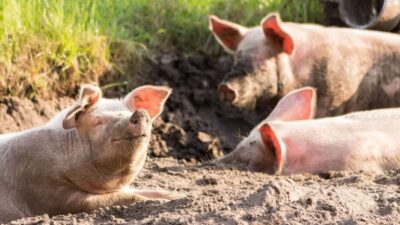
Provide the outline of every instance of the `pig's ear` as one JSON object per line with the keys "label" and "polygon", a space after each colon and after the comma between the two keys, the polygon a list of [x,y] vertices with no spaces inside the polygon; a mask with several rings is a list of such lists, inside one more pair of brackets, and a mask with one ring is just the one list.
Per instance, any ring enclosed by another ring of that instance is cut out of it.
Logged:
{"label": "pig's ear", "polygon": [[238,45],[247,31],[247,28],[244,27],[234,23],[224,20],[221,19],[214,15],[210,15],[209,18],[209,28],[212,32],[218,41],[224,48],[227,52],[232,53],[236,51]]}
{"label": "pig's ear", "polygon": [[133,111],[139,109],[139,108],[144,109],[148,112],[151,118],[154,119],[162,112],[165,103],[172,91],[172,89],[168,87],[164,86],[157,86],[148,85],[142,86],[137,88],[128,94],[123,100],[130,110]]}
{"label": "pig's ear", "polygon": [[67,113],[62,122],[62,125],[64,129],[69,129],[77,126],[77,121],[80,114],[86,110],[91,106],[96,104],[101,97],[102,94],[100,88],[96,86],[92,85],[82,85],[80,90],[79,97],[76,103],[72,109]]}
{"label": "pig's ear", "polygon": [[259,129],[260,135],[262,139],[262,141],[264,145],[264,150],[269,151],[273,151],[272,153],[274,156],[274,160],[275,174],[281,174],[282,170],[284,164],[285,152],[286,151],[284,146],[271,126],[267,123],[264,123]]}
{"label": "pig's ear", "polygon": [[289,121],[302,120],[306,120],[314,118],[316,109],[316,97],[317,99],[315,88],[309,87],[305,87],[293,91],[289,93],[280,100],[274,109],[270,114],[266,120],[269,121]]}
{"label": "pig's ear", "polygon": [[292,37],[282,29],[279,14],[275,13],[272,13],[264,18],[261,23],[261,28],[262,26],[265,35],[272,39],[277,41],[281,46],[284,52],[290,55],[293,52],[294,48],[294,43]]}

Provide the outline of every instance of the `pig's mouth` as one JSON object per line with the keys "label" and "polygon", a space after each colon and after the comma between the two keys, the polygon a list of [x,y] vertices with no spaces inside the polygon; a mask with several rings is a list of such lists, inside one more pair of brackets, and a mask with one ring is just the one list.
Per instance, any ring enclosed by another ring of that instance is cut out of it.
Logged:
{"label": "pig's mouth", "polygon": [[111,139],[111,142],[118,142],[125,141],[130,142],[138,140],[136,139],[141,139],[149,137],[148,136],[147,134],[143,133],[144,134],[137,135],[133,136],[135,135],[129,135],[122,137],[115,138]]}
{"label": "pig's mouth", "polygon": [[251,110],[255,108],[256,106],[256,98],[253,96],[248,97],[246,96],[239,96],[238,100],[237,101],[232,103],[233,106],[243,109]]}

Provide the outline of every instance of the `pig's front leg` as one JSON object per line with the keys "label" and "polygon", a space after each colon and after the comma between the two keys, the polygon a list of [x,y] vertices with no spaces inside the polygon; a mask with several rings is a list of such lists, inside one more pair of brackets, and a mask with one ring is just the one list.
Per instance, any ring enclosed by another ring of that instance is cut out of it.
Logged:
{"label": "pig's front leg", "polygon": [[142,197],[146,199],[144,200],[172,200],[183,197],[184,196],[172,194],[170,192],[159,190],[133,190],[133,192],[137,195],[141,196]]}
{"label": "pig's front leg", "polygon": [[97,208],[109,206],[114,205],[126,205],[131,204],[138,201],[153,200],[172,200],[178,198],[182,196],[175,195],[165,191],[157,190],[138,190],[130,188],[125,188],[118,192],[102,194],[91,194],[82,199],[78,200],[79,201],[72,204],[73,205],[80,205],[81,208],[80,211],[89,211]]}

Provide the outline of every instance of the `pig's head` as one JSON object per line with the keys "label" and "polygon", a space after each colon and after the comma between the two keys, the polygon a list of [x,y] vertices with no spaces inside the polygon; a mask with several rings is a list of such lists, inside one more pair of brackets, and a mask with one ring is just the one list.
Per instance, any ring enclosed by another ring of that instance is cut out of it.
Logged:
{"label": "pig's head", "polygon": [[166,100],[171,93],[171,89],[167,87],[147,85],[137,88],[120,100],[101,98],[101,91],[97,86],[86,85],[81,88],[79,98],[66,114],[62,122],[62,127],[70,132],[69,149],[75,152],[74,157],[69,163],[70,167],[65,174],[66,181],[79,188],[91,193],[103,193],[116,190],[130,183],[142,168],[146,158],[147,150],[151,136],[152,122],[162,111]]}
{"label": "pig's head", "polygon": [[291,55],[294,49],[294,43],[292,37],[282,28],[279,15],[274,13],[265,17],[261,22],[261,26],[253,28],[247,28],[231,22],[220,19],[215,16],[209,16],[209,25],[210,29],[218,41],[228,53],[234,54],[234,65],[230,72],[226,74],[218,89],[221,100],[228,102],[238,107],[247,108],[253,108],[256,104],[257,100],[267,101],[277,97],[279,93],[280,83],[280,68],[278,60],[278,56],[284,54]]}
{"label": "pig's head", "polygon": [[286,158],[286,149],[284,143],[274,129],[274,123],[281,121],[292,121],[312,119],[315,115],[316,103],[316,97],[315,90],[310,87],[306,87],[289,92],[285,97],[280,100],[275,108],[269,116],[252,130],[249,136],[240,142],[234,151],[233,151],[217,161],[227,163],[240,164],[252,170],[263,171],[272,174],[279,174],[282,172]]}

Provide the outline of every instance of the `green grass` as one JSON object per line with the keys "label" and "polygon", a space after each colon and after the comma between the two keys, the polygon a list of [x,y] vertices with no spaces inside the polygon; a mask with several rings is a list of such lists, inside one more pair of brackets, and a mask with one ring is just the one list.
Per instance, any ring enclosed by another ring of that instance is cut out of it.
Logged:
{"label": "green grass", "polygon": [[[52,92],[67,93],[82,82],[96,81],[103,73],[111,68],[111,61],[122,61],[136,63],[139,69],[142,55],[153,54],[161,50],[172,48],[187,52],[205,51],[212,52],[221,52],[215,41],[211,37],[207,24],[207,15],[212,14],[249,26],[256,26],[265,15],[273,11],[279,11],[283,20],[302,22],[319,22],[322,18],[322,10],[318,0],[151,0],[33,0],[0,0],[0,96],[8,95],[23,96],[30,98]],[[124,60],[117,57],[128,58]]]}

